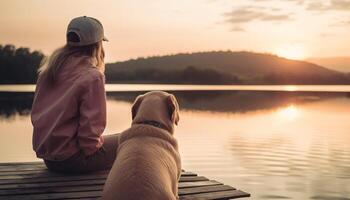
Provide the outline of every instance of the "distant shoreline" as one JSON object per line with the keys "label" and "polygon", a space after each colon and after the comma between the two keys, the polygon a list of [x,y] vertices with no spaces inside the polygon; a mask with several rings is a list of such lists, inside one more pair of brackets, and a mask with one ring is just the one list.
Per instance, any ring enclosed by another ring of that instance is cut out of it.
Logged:
{"label": "distant shoreline", "polygon": [[[106,84],[106,92],[142,92],[154,90],[175,91],[274,91],[297,92],[339,92],[350,93],[350,85],[196,85],[174,84]],[[0,92],[35,92],[35,84],[2,84],[0,87]]]}
{"label": "distant shoreline", "polygon": [[[106,83],[113,84],[158,84],[181,85],[266,85],[339,85],[350,84],[350,73],[343,73],[320,66],[309,62],[286,59],[271,54],[257,53],[242,51],[237,52],[227,51],[211,51],[209,52],[185,53],[170,55],[134,59],[122,62],[111,63],[107,63],[105,70]],[[37,71],[45,56],[41,53],[37,51],[31,51],[27,48],[17,48],[12,45],[0,46],[0,84],[35,84],[38,77]]]}

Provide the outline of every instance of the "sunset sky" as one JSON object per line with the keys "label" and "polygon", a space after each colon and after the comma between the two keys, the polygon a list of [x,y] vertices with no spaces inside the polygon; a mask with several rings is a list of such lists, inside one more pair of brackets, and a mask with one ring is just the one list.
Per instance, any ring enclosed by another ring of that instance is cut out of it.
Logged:
{"label": "sunset sky", "polygon": [[140,57],[188,52],[219,50],[245,50],[257,52],[267,52],[290,58],[300,59],[311,57],[350,56],[350,0],[216,0],[92,0],[1,0],[0,25],[0,44],[12,44],[42,51],[47,55],[58,47],[64,44],[66,27],[70,20],[74,17],[83,15],[92,16],[99,19],[105,27],[105,33],[110,42],[104,44],[107,52],[107,61],[118,61]]}

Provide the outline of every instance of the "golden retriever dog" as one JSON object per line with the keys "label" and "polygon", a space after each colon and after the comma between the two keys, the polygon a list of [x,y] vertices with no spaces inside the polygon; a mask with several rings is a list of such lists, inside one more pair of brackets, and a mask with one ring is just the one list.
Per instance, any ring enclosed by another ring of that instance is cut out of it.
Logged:
{"label": "golden retriever dog", "polygon": [[181,163],[177,141],[173,136],[174,132],[174,126],[179,122],[179,107],[176,98],[171,94],[159,91],[153,91],[137,97],[132,107],[132,123],[131,127],[120,134],[117,156],[104,186],[102,199],[109,200],[173,200],[178,199],[178,183],[181,173]]}

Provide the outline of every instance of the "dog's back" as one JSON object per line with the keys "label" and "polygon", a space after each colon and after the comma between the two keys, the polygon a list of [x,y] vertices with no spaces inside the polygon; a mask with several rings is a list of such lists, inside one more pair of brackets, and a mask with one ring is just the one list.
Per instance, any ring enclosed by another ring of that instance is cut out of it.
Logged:
{"label": "dog's back", "polygon": [[138,199],[151,200],[163,199],[170,200],[177,198],[178,181],[181,171],[181,163],[177,143],[174,137],[165,130],[147,125],[135,125],[121,134],[119,142],[118,156],[107,179],[103,193],[103,199],[134,200]]}

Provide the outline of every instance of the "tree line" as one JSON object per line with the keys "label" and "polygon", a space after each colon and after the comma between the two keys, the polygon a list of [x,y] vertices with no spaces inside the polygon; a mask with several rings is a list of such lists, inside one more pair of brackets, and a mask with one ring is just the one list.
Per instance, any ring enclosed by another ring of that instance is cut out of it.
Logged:
{"label": "tree line", "polygon": [[[209,52],[205,53],[187,54],[131,60],[117,63],[107,64],[105,74],[107,83],[144,83],[167,84],[350,84],[350,74],[342,73],[309,63],[294,61],[290,61],[269,55],[257,54],[242,52]],[[39,51],[32,51],[28,48],[17,48],[13,45],[0,45],[0,84],[35,84],[38,76],[37,72],[46,56]],[[248,74],[251,76],[244,76]]]}
{"label": "tree line", "polygon": [[192,66],[188,66],[183,70],[164,70],[151,68],[145,69],[123,70],[113,71],[112,67],[106,67],[106,81],[110,83],[147,83],[180,84],[238,84],[242,83],[239,77],[230,74],[226,74],[212,69],[201,69],[200,67]]}
{"label": "tree line", "polygon": [[[106,79],[107,83],[171,83],[194,84],[229,84],[240,83],[241,81],[238,77],[229,74],[225,74],[212,69],[203,69],[193,66],[189,66],[184,70],[169,70],[145,69],[118,71],[116,74],[107,64],[106,71]],[[30,49],[21,47],[17,48],[13,45],[0,45],[0,84],[35,84],[38,76],[37,71],[43,62],[45,55],[39,51],[30,51]]]}
{"label": "tree line", "polygon": [[0,84],[28,84],[35,83],[37,78],[37,71],[41,64],[44,58],[44,54],[38,51],[32,51],[28,48],[17,48],[13,45],[0,45]]}

